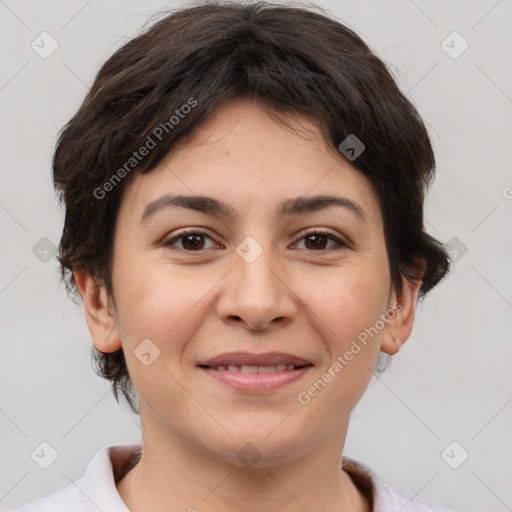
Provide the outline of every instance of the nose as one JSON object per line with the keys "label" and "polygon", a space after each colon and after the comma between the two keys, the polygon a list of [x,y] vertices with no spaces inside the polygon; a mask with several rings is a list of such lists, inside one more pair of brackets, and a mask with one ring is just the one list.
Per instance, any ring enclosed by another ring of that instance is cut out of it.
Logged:
{"label": "nose", "polygon": [[221,289],[217,307],[218,314],[225,322],[234,325],[244,326],[251,330],[265,330],[281,328],[291,322],[297,313],[296,303],[288,274],[277,263],[272,257],[270,249],[265,249],[256,260],[249,263],[236,253],[233,258],[233,268],[220,283]]}

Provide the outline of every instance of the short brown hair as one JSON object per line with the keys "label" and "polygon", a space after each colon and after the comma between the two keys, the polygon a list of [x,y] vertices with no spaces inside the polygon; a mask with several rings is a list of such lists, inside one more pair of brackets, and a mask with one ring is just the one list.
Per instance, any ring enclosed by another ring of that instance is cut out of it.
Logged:
{"label": "short brown hair", "polygon": [[[423,298],[449,271],[450,261],[444,246],[425,231],[423,223],[424,195],[434,175],[435,159],[427,131],[416,109],[399,89],[387,67],[352,30],[326,15],[321,8],[292,7],[269,3],[207,2],[169,13],[116,51],[102,66],[81,107],[60,133],[53,160],[54,184],[66,208],[65,219],[58,257],[67,291],[78,297],[73,270],[86,269],[112,294],[111,272],[115,223],[123,189],[136,172],[144,173],[152,170],[180,140],[189,135],[221,108],[226,101],[237,96],[248,96],[265,101],[278,114],[296,113],[314,120],[329,143],[336,148],[351,134],[365,144],[365,150],[351,163],[371,181],[377,192],[382,212],[392,282],[398,292],[402,290],[402,277],[422,280],[419,297]],[[133,389],[122,348],[112,353],[102,353],[93,348],[98,374],[110,380],[116,400],[120,389],[135,413]],[[155,133],[158,126],[161,137],[141,161],[129,160]],[[191,104],[196,102],[175,124],[170,118],[178,116],[180,107]]]}

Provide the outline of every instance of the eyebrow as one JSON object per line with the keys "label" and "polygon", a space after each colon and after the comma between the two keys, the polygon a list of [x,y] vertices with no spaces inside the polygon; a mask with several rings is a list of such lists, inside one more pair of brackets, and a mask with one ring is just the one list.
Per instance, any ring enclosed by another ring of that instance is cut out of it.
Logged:
{"label": "eyebrow", "polygon": [[[176,207],[185,208],[232,219],[238,217],[231,206],[214,198],[201,195],[173,195],[167,194],[147,204],[139,221],[141,224],[146,222],[158,212]],[[284,216],[298,215],[321,210],[334,206],[346,208],[354,213],[360,220],[365,221],[367,217],[365,210],[357,203],[347,197],[336,195],[316,195],[312,196],[299,196],[295,198],[286,200],[279,204],[277,210],[277,214]]]}

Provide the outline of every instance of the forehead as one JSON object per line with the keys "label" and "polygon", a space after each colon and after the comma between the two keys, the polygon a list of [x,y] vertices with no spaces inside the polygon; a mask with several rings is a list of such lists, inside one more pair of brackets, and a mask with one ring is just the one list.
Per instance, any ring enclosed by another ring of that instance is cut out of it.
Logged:
{"label": "forehead", "polygon": [[256,211],[259,215],[272,211],[277,215],[281,213],[284,201],[301,196],[324,195],[328,194],[342,196],[361,206],[375,224],[380,225],[378,200],[374,187],[364,174],[351,165],[344,157],[326,143],[319,128],[307,119],[295,116],[288,117],[286,125],[279,122],[263,103],[245,99],[236,99],[229,102],[191,135],[182,141],[149,173],[135,175],[124,191],[122,202],[130,214],[142,216],[149,204],[166,194],[181,195],[198,195],[214,197],[228,206],[232,216]]}

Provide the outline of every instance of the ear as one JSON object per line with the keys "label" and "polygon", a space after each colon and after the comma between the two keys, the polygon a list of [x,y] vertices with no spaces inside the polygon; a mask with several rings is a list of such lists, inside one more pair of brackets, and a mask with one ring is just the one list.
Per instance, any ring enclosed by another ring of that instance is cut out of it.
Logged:
{"label": "ear", "polygon": [[101,352],[107,353],[115,351],[122,347],[119,333],[118,325],[116,319],[112,302],[107,293],[105,286],[97,281],[90,273],[85,270],[73,271],[74,277],[83,300],[87,324],[92,337],[94,346]]}
{"label": "ear", "polygon": [[390,318],[384,330],[381,345],[381,350],[386,353],[391,355],[396,354],[409,337],[413,328],[417,297],[422,283],[421,279],[410,280],[403,278],[402,282],[403,286],[402,292],[398,295],[393,289],[390,294],[389,311],[394,311],[394,316],[388,315]]}

